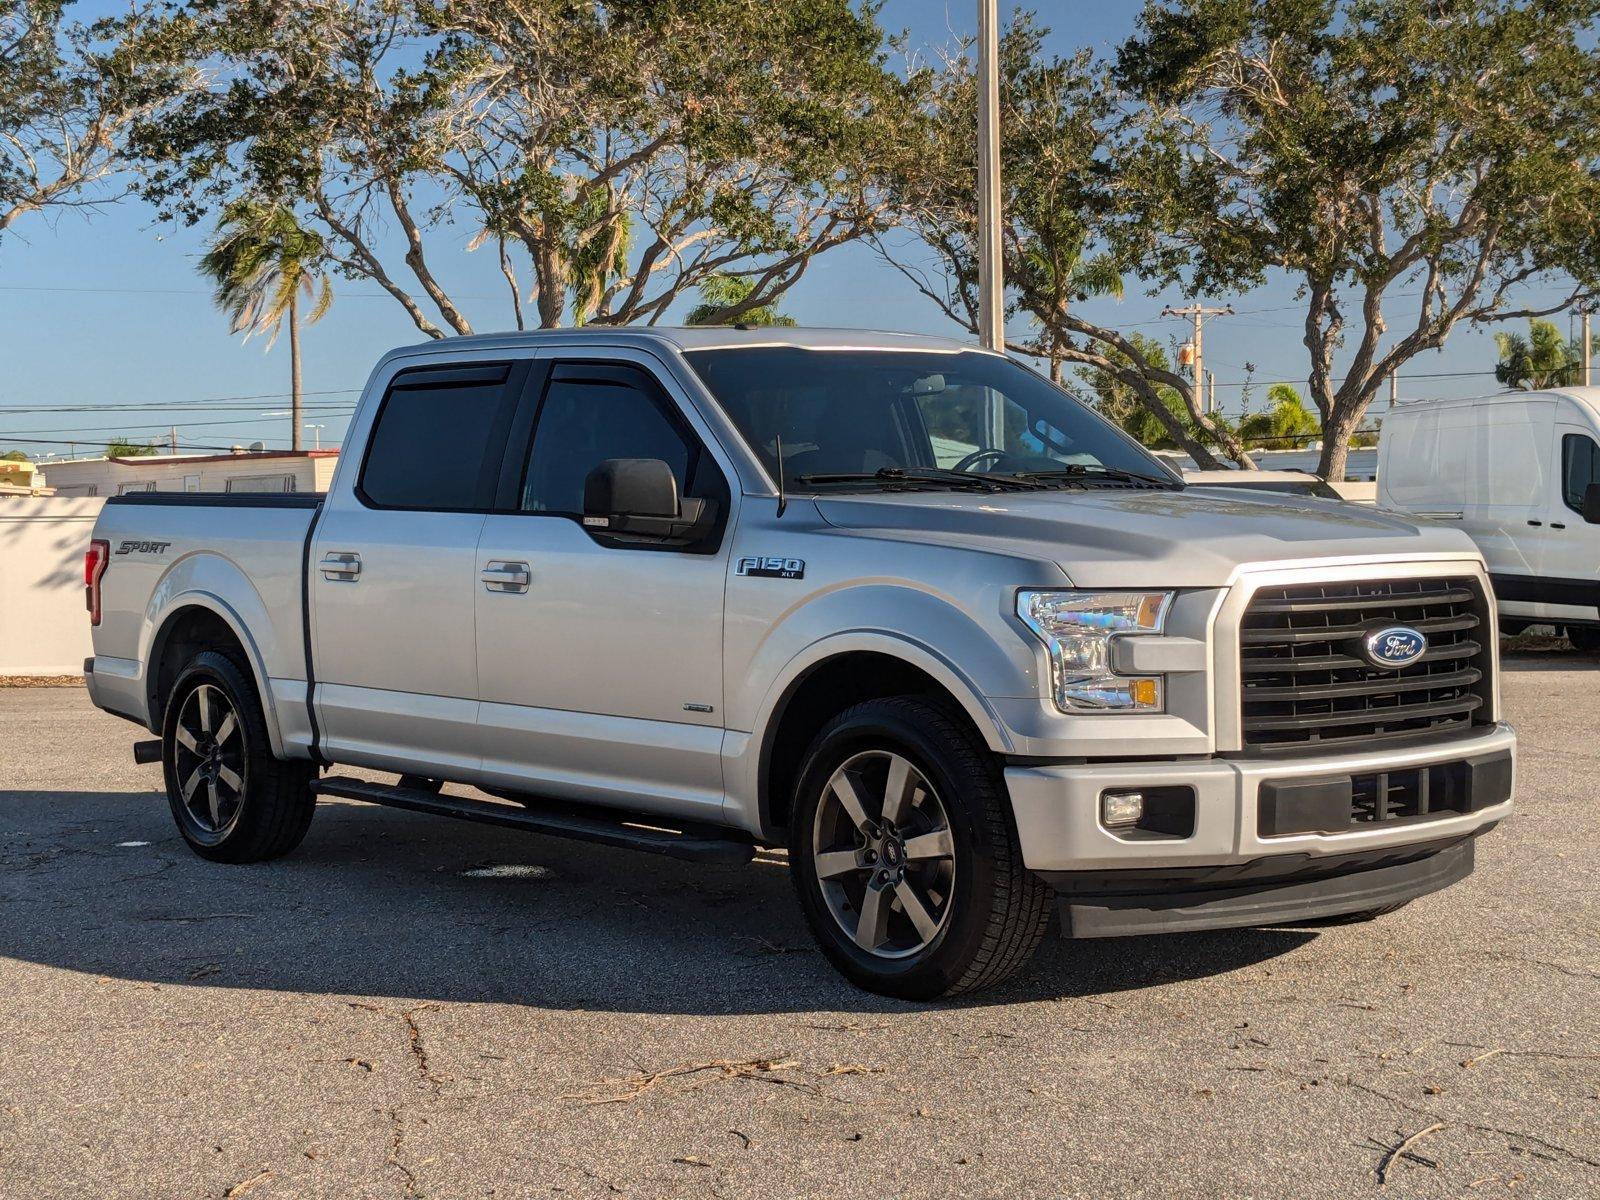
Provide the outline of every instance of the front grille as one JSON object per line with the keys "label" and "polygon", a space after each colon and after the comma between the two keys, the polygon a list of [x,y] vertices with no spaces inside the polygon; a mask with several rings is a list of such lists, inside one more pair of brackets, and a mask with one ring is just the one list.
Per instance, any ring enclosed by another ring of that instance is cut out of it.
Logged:
{"label": "front grille", "polygon": [[[1462,731],[1490,720],[1492,650],[1487,644],[1488,601],[1477,581],[1469,577],[1318,584],[1262,589],[1250,601],[1241,628],[1242,723],[1244,747],[1262,753],[1295,754]],[[1404,625],[1425,634],[1429,649],[1417,662],[1399,669],[1373,666],[1360,651],[1366,634],[1388,625]]]}

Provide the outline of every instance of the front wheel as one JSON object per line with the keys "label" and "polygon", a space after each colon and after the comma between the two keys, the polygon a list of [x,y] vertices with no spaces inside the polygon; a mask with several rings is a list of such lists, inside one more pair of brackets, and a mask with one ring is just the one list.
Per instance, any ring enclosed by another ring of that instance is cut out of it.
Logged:
{"label": "front wheel", "polygon": [[944,709],[917,696],[867,701],[840,714],[817,736],[802,768],[791,815],[790,871],[805,915],[821,950],[845,976],[868,991],[920,1001],[997,984],[1030,961],[1047,924],[1049,889],[1024,867],[1003,785],[987,751],[968,728]]}
{"label": "front wheel", "polygon": [[194,853],[215,861],[239,863],[278,858],[294,849],[304,837],[315,808],[312,764],[274,759],[259,698],[251,680],[231,658],[215,650],[198,653],[183,670],[169,695],[163,726],[163,767],[169,801],[178,829]]}

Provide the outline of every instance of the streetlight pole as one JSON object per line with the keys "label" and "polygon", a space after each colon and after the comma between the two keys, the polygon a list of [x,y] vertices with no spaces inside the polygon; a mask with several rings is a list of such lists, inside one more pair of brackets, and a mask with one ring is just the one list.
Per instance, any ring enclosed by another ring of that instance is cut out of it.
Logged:
{"label": "streetlight pole", "polygon": [[1004,351],[1004,290],[1001,229],[1001,180],[999,118],[998,35],[997,0],[979,0],[978,25],[978,133],[979,337],[983,347]]}

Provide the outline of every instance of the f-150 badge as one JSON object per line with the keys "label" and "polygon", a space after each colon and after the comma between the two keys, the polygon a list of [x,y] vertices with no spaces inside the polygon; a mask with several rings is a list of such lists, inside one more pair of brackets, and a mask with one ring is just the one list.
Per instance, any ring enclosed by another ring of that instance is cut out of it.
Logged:
{"label": "f-150 badge", "polygon": [[736,574],[744,576],[786,579],[802,579],[805,573],[805,560],[797,558],[788,558],[776,556],[746,556],[739,559],[736,565]]}

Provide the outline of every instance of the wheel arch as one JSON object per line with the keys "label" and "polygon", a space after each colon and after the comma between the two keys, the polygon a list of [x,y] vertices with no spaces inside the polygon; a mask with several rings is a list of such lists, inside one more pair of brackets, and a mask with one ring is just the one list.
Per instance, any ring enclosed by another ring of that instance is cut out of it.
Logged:
{"label": "wheel arch", "polygon": [[263,657],[240,614],[222,599],[209,593],[189,592],[174,597],[157,620],[150,622],[151,636],[141,660],[146,664],[144,688],[149,727],[158,731],[168,695],[184,664],[203,649],[215,649],[233,656],[256,685],[274,755],[283,756],[277,712]]}
{"label": "wheel arch", "polygon": [[787,824],[790,793],[804,753],[820,729],[837,714],[865,700],[894,695],[922,695],[934,699],[958,716],[993,754],[1006,753],[1012,748],[1006,728],[975,688],[947,662],[922,646],[887,636],[840,635],[798,657],[771,690],[760,724],[754,785],[760,833],[765,838],[779,838]]}

